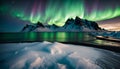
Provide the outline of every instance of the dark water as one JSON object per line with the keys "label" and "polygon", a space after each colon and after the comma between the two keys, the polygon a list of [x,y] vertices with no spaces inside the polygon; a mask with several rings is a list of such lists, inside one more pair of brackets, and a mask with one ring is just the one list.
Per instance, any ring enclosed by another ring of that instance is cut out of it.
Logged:
{"label": "dark water", "polygon": [[0,42],[4,42],[4,41],[8,42],[12,42],[27,41],[47,41],[56,42],[54,41],[59,42],[75,42],[86,41],[90,39],[93,39],[86,33],[79,33],[75,32],[77,33],[67,32],[42,32],[38,33],[33,32],[29,33],[4,33],[0,34],[1,39],[2,41]]}
{"label": "dark water", "polygon": [[108,41],[97,39],[94,37],[90,35],[88,34],[90,33],[80,32],[38,32],[40,33],[36,32],[31,32],[27,33],[0,33],[0,43],[5,43],[14,42],[12,43],[16,42],[14,43],[19,42],[40,42],[44,41],[55,42],[62,42],[77,43],[82,43],[87,44],[98,45],[105,46],[103,45],[112,46],[118,46],[116,47],[120,46],[120,43]]}

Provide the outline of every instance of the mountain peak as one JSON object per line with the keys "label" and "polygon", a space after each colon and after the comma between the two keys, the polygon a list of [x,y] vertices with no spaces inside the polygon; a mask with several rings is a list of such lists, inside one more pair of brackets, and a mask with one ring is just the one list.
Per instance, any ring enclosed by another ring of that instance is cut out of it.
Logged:
{"label": "mountain peak", "polygon": [[[22,30],[22,31],[26,31],[27,33],[26,29],[28,29],[28,31],[36,31],[37,28],[38,29],[38,28],[42,30],[43,28],[47,28],[46,32],[47,30],[54,31],[96,31],[101,30],[101,29],[96,22],[92,21],[87,21],[89,20],[82,19],[77,16],[76,17],[74,20],[73,18],[69,19],[66,21],[64,26],[60,27],[54,24],[52,25],[44,25],[40,22],[36,23],[38,24],[32,25],[28,25],[28,24],[25,26],[24,27]],[[37,31],[37,33],[38,32],[40,31]]]}

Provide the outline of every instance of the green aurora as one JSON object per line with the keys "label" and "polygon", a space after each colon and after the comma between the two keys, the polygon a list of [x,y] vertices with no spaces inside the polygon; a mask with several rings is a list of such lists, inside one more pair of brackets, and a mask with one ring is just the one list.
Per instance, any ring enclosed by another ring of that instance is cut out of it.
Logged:
{"label": "green aurora", "polygon": [[[26,4],[22,6],[18,5],[18,3],[16,4],[4,4],[0,5],[0,12],[3,14],[7,14],[15,18],[17,18],[24,21],[29,21],[29,22],[34,24],[38,22],[39,21],[43,23],[48,24],[50,25],[55,24],[59,26],[63,26],[65,22],[68,18],[75,18],[77,16],[81,17],[80,18],[89,20],[94,21],[98,21],[114,18],[120,16],[120,7],[119,5],[111,6],[108,5],[103,7],[102,8],[97,5],[95,1],[92,5],[91,7],[90,5],[88,6],[93,9],[90,9],[92,11],[88,11],[89,9],[85,2],[84,0],[49,0],[43,4],[43,2],[38,2],[38,0],[35,0],[32,5],[33,6],[27,6],[30,4]],[[30,8],[32,9],[29,9]]]}

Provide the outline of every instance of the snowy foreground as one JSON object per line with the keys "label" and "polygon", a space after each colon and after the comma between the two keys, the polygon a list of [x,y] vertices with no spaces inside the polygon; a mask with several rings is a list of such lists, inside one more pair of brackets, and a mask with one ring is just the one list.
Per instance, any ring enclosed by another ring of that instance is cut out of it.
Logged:
{"label": "snowy foreground", "polygon": [[25,43],[16,43],[0,44],[0,69],[120,69],[119,64],[120,66],[120,53],[117,53],[106,50],[104,50],[96,48],[82,46],[78,45],[74,45],[58,43],[59,42],[52,43],[44,41],[44,42]]}

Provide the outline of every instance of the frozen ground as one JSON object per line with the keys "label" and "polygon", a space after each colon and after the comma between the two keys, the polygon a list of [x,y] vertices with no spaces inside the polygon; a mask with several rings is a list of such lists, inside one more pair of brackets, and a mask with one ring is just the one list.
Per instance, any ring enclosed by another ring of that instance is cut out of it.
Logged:
{"label": "frozen ground", "polygon": [[64,44],[56,42],[52,43],[45,41],[43,42],[25,43],[16,43],[0,44],[0,69],[120,69],[119,64],[120,66],[120,53],[110,52],[112,51],[105,50],[89,47],[88,47],[77,45]]}

